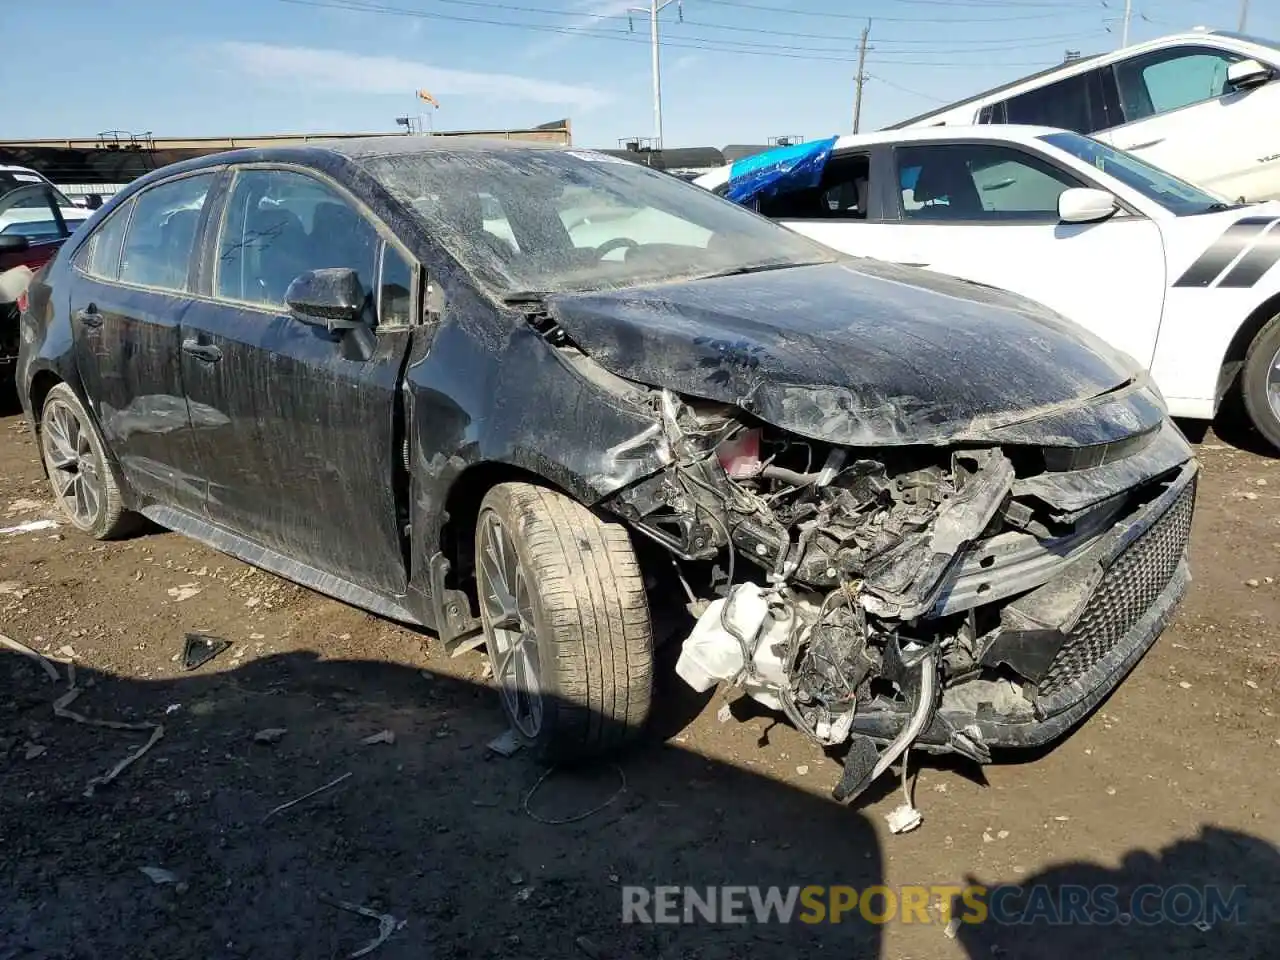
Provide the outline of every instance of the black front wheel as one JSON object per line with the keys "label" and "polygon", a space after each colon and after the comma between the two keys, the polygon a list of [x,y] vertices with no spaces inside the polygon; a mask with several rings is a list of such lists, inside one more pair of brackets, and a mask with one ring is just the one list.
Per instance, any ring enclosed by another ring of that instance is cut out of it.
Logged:
{"label": "black front wheel", "polygon": [[638,736],[648,717],[652,692],[653,660],[652,629],[643,578],[625,527],[603,521],[571,498],[526,482],[495,486],[483,500],[475,533],[476,579],[487,645],[504,711],[517,734],[545,760],[561,763],[588,759],[623,747]]}

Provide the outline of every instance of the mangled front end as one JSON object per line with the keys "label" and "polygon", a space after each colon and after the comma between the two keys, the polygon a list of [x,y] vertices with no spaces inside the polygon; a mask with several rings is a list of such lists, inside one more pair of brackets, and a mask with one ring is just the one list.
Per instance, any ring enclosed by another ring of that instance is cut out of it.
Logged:
{"label": "mangled front end", "polygon": [[1025,424],[986,431],[988,439],[923,446],[842,447],[788,432],[731,407],[684,399],[663,390],[660,425],[669,463],[664,470],[615,494],[603,505],[673,555],[680,589],[697,624],[684,641],[676,671],[698,691],[728,680],[791,721],[822,746],[848,745],[838,800],[852,800],[912,745],[988,761],[992,748],[1044,744],[1065,732],[1115,686],[1154,641],[1189,580],[1185,557],[1195,493],[1195,465],[1182,435],[1135,391],[1133,403],[1110,396],[1067,412],[1076,423],[1099,417],[1104,405],[1127,407],[1132,423],[1128,435],[1095,444],[1061,443],[1047,427],[1039,444]]}

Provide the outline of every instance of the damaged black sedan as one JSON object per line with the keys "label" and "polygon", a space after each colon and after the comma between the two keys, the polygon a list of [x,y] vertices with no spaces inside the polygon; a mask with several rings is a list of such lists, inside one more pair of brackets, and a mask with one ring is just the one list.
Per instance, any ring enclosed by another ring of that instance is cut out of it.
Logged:
{"label": "damaged black sedan", "polygon": [[435,631],[451,646],[487,644],[510,723],[548,759],[588,758],[633,739],[650,711],[655,643],[681,643],[677,672],[696,688],[735,683],[820,743],[847,751],[839,798],[851,799],[910,746],[989,760],[992,748],[1042,744],[1064,733],[1114,687],[1152,644],[1184,591],[1197,466],[1144,372],[1101,342],[1032,303],[979,286],[829,252],[693,185],[589,151],[401,137],[223,154],[162,169],[114,197],[31,285],[17,383],[56,497],[75,527],[100,538],[124,535],[140,515],[346,602]]}

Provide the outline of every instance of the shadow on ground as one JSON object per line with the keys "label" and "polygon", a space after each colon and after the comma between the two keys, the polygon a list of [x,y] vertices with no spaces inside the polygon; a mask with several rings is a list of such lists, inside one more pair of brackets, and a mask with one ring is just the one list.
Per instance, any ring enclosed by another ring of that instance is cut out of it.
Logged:
{"label": "shadow on ground", "polygon": [[[886,866],[871,823],[859,811],[667,744],[649,743],[620,762],[578,772],[558,771],[524,804],[544,771],[525,753],[502,760],[484,746],[502,727],[491,688],[382,662],[322,660],[312,654],[284,654],[237,666],[221,660],[178,679],[145,682],[78,669],[79,698],[71,707],[89,717],[164,723],[164,738],[114,782],[85,797],[86,784],[146,741],[147,733],[96,728],[53,717],[51,702],[68,688],[27,658],[0,651],[0,851],[0,958],[324,958],[348,956],[377,933],[377,921],[334,908],[325,898],[348,900],[407,922],[373,954],[376,958],[466,957],[731,958],[883,955],[882,929],[856,919],[839,924],[622,925],[622,885],[868,886],[884,882]],[[1201,949],[1204,956],[1264,957],[1278,929],[1256,922],[1242,926],[1223,921],[1206,932],[1193,926],[961,927],[958,940],[972,956],[1068,957],[1102,944],[1107,956],[1164,957]],[[1155,857],[1135,850],[1118,870],[1087,863],[1058,866],[1022,883],[1113,885],[1129,891],[1141,883],[1248,886],[1248,908],[1280,893],[1280,856],[1261,840],[1211,832]],[[272,808],[348,775],[329,790],[269,817]],[[152,883],[142,867],[167,869],[181,885]],[[384,729],[394,732],[394,743],[361,743]],[[284,730],[273,743],[256,742],[255,733]],[[549,825],[599,807],[604,809],[577,822]],[[675,726],[687,702],[657,724]],[[960,878],[912,878],[948,884]]]}

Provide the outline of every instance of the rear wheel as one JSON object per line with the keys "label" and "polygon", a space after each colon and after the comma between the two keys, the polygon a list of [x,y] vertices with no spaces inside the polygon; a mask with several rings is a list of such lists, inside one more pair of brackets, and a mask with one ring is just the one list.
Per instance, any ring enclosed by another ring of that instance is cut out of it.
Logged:
{"label": "rear wheel", "polygon": [[1241,393],[1245,408],[1254,426],[1275,449],[1280,450],[1280,315],[1276,315],[1266,324],[1254,339],[1247,353],[1241,381]]}
{"label": "rear wheel", "polygon": [[651,698],[653,655],[652,631],[642,575],[625,527],[605,522],[568,497],[528,483],[506,483],[491,489],[482,503],[475,536],[477,584],[488,650],[507,717],[522,740],[547,761],[568,762],[587,759],[618,749],[636,738],[648,717]]}
{"label": "rear wheel", "polygon": [[125,510],[117,481],[92,422],[74,392],[63,382],[50,389],[41,411],[41,451],[56,503],[73,526],[98,539],[112,539],[123,535],[135,528],[137,516]]}

